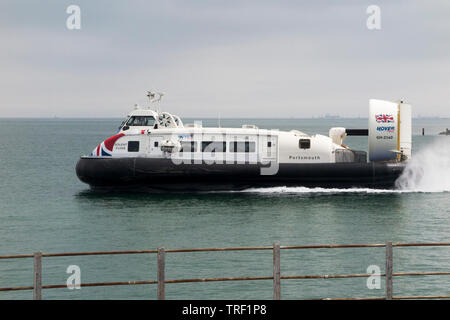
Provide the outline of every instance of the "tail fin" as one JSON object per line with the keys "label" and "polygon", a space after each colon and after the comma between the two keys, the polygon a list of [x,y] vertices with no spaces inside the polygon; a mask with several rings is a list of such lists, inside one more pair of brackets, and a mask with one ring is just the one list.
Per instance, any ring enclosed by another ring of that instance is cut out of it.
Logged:
{"label": "tail fin", "polygon": [[411,105],[403,103],[403,101],[395,102],[371,99],[370,101],[369,120],[369,161],[403,161],[411,158],[412,131],[411,118]]}

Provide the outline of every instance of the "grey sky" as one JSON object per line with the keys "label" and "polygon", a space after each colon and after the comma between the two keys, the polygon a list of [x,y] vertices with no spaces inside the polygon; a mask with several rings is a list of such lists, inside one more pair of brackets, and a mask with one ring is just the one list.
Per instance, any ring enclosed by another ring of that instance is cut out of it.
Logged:
{"label": "grey sky", "polygon": [[[39,1],[3,0],[0,4],[0,117],[122,117],[137,103],[146,104],[145,90],[157,89],[166,93],[162,109],[186,117],[251,117],[308,117],[327,113],[345,116],[367,116],[369,98],[393,100],[403,98],[413,105],[414,115],[450,117],[450,1],[232,1],[228,0],[216,1]],[[372,3],[381,7],[381,30],[371,31],[366,28],[366,7]],[[67,30],[66,25],[66,7],[75,3],[81,7],[81,30]]]}

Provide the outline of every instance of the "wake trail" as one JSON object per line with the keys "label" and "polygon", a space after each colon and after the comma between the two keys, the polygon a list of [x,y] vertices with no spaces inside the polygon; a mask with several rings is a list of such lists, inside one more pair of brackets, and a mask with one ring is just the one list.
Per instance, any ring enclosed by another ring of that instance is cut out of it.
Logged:
{"label": "wake trail", "polygon": [[382,194],[423,193],[450,192],[450,139],[446,137],[437,137],[433,143],[427,147],[418,151],[407,164],[405,170],[395,183],[395,189],[348,188],[324,188],[318,187],[314,188],[302,187],[288,187],[284,186],[278,187],[252,188],[233,192],[249,193],[272,194],[344,194],[348,193],[367,194]]}

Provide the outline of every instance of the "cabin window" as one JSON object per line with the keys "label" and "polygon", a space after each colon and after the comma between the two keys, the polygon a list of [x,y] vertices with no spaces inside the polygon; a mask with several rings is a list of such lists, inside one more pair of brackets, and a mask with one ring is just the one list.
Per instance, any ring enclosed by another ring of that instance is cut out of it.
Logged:
{"label": "cabin window", "polygon": [[241,142],[233,141],[235,142],[230,142],[230,152],[243,152],[247,153],[251,152],[255,152],[255,142],[248,142],[250,141]]}
{"label": "cabin window", "polygon": [[302,149],[310,149],[311,145],[310,139],[300,139],[299,142],[299,148]]}
{"label": "cabin window", "polygon": [[179,152],[195,152],[197,148],[197,142],[193,142],[183,141],[185,142],[181,142],[181,148]]}
{"label": "cabin window", "polygon": [[267,147],[270,147],[268,148],[272,147],[272,142],[270,141],[267,142]]}
{"label": "cabin window", "polygon": [[128,152],[138,152],[139,150],[139,141],[129,141],[128,144]]}
{"label": "cabin window", "polygon": [[154,147],[158,147],[159,144],[158,141],[155,141],[154,143]]}
{"label": "cabin window", "polygon": [[202,152],[226,152],[226,142],[221,142],[207,141],[203,141],[202,144]]}
{"label": "cabin window", "polygon": [[154,126],[155,120],[153,116],[133,116],[127,121],[126,125],[129,126]]}

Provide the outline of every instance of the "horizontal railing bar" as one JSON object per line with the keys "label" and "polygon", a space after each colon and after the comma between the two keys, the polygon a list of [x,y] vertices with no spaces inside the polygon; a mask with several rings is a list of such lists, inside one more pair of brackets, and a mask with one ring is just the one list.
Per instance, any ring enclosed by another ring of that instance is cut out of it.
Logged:
{"label": "horizontal railing bar", "polygon": [[238,247],[218,248],[203,248],[183,249],[166,249],[165,252],[169,252],[173,253],[180,252],[203,252],[224,251],[243,251],[264,250],[271,250],[274,248],[271,246],[263,246],[261,247]]}
{"label": "horizontal railing bar", "polygon": [[204,278],[186,279],[166,280],[163,282],[168,283],[184,283],[201,282],[205,282],[226,281],[237,281],[258,280],[271,280],[274,278],[271,276],[262,276],[260,277],[235,277],[215,278]]}
{"label": "horizontal railing bar", "polygon": [[329,245],[312,245],[292,246],[280,246],[280,249],[315,249],[340,248],[354,248],[375,247],[385,247],[385,244],[358,244],[338,245],[331,244]]}
{"label": "horizontal railing bar", "polygon": [[[285,276],[281,276],[281,279],[287,280],[290,279],[327,279],[344,278],[348,278],[369,277],[375,275],[373,274],[343,274],[341,275],[337,274],[334,274],[330,275],[301,275]],[[385,276],[385,274],[380,274],[380,276]]]}
{"label": "horizontal railing bar", "polygon": [[435,275],[450,275],[450,272],[443,272],[439,271],[437,272],[401,272],[393,273],[392,276],[418,276]]}
{"label": "horizontal railing bar", "polygon": [[[135,250],[133,251],[109,251],[87,252],[80,252],[58,253],[43,253],[42,256],[45,257],[55,257],[74,256],[78,256],[101,255],[109,255],[132,254],[142,254],[157,253],[157,250]],[[31,258],[35,256],[32,254],[24,254],[22,255],[12,255],[0,256],[0,259],[6,259],[27,258]]]}
{"label": "horizontal railing bar", "polygon": [[18,255],[10,255],[0,256],[0,259],[12,259],[29,258],[33,258],[34,256],[34,254],[20,254]]}
{"label": "horizontal railing bar", "polygon": [[12,291],[27,290],[31,290],[35,288],[32,286],[22,286],[20,287],[8,287],[0,288],[0,291]]}
{"label": "horizontal railing bar", "polygon": [[[124,285],[135,285],[152,284],[156,284],[158,281],[130,281],[126,282],[119,282],[97,283],[88,283],[79,285],[82,287],[109,286]],[[433,295],[431,296],[393,296],[393,299],[399,300],[414,299],[450,299],[450,295]],[[318,300],[385,300],[385,297],[351,297],[349,298],[321,298]],[[31,290],[34,288],[32,286],[24,287],[20,287],[0,288],[0,291],[10,291],[27,290]],[[46,289],[66,288],[68,285],[48,285],[41,288]],[[199,282],[212,281],[211,279],[184,279],[183,282]],[[273,277],[248,277],[248,280],[268,280],[273,279]],[[226,281],[243,280],[239,278],[220,278],[221,280],[214,280],[217,281]],[[177,283],[182,282],[179,280],[170,280],[165,283]]]}
{"label": "horizontal railing bar", "polygon": [[450,295],[433,295],[431,296],[393,296],[393,299],[399,300],[412,299],[450,299]]}
{"label": "horizontal railing bar", "polygon": [[[91,283],[82,283],[81,282],[80,287],[89,287],[106,286],[110,286],[133,285],[140,285],[151,284],[155,284],[158,282],[153,280],[151,281],[129,281],[113,282]],[[0,288],[0,291],[10,291],[27,290],[31,290],[35,288],[33,286],[29,286],[25,287],[26,286],[22,287],[14,287]],[[60,285],[44,285],[43,284],[42,289],[49,289],[68,288],[67,284],[62,284]]]}
{"label": "horizontal railing bar", "polygon": [[[58,253],[44,253],[42,257],[52,257],[75,256],[102,255],[136,254],[142,254],[157,253],[157,250],[134,250],[132,251],[114,251],[80,252]],[[273,246],[257,246],[253,247],[236,247],[214,248],[202,248],[180,249],[167,249],[164,251],[173,253],[180,252],[202,252],[225,251],[240,251],[263,250],[272,250]],[[353,248],[376,247],[385,247],[385,244],[345,244],[341,245],[337,244],[319,245],[284,246],[280,246],[280,249],[311,249],[344,248]],[[441,246],[450,246],[450,243],[393,243],[392,247],[418,247]],[[33,258],[34,254],[19,254],[17,255],[8,255],[0,256],[0,259],[27,258]]]}
{"label": "horizontal railing bar", "polygon": [[41,256],[46,257],[51,257],[70,256],[77,256],[84,255],[82,256],[95,255],[110,255],[131,254],[142,254],[157,253],[157,250],[136,250],[132,251],[118,251],[88,252],[83,252],[63,253],[52,253],[44,254]]}
{"label": "horizontal railing bar", "polygon": [[[260,277],[233,277],[211,278],[178,279],[170,280],[166,280],[165,283],[182,283],[205,282],[232,281],[270,280],[272,280],[274,276],[262,276]],[[303,275],[283,276],[279,277],[283,280],[296,279],[326,279],[349,278],[368,277],[373,276],[373,274],[369,274],[349,274],[315,275]],[[134,285],[157,284],[157,281],[152,280],[150,281],[130,281],[114,282],[88,283],[80,284],[81,287],[114,286],[127,285]],[[450,275],[450,272],[402,272],[400,273],[393,273],[393,276],[414,276],[437,275]],[[0,291],[9,291],[32,290],[34,286],[23,286],[21,287],[10,287],[0,288]],[[66,285],[48,285],[42,286],[42,289],[50,289],[65,288],[68,286]],[[326,298],[326,300],[351,300],[372,299],[374,298]],[[414,299],[415,297],[419,298],[422,296],[404,296],[399,299]],[[423,296],[425,298],[429,297],[444,298],[450,298],[450,296]],[[380,276],[385,276],[385,274],[380,274]]]}
{"label": "horizontal railing bar", "polygon": [[321,298],[317,300],[334,300],[332,301],[339,300],[339,301],[346,300],[384,300],[387,298],[383,297],[346,297],[342,298]]}
{"label": "horizontal railing bar", "polygon": [[[325,248],[323,249],[330,248],[352,248],[375,247],[384,247],[387,245],[383,243],[378,244],[347,244],[341,245],[337,244],[321,245],[313,245],[291,246],[281,246],[280,249],[318,249]],[[399,247],[411,247],[432,246],[450,246],[450,243],[393,243],[392,246]]]}
{"label": "horizontal railing bar", "polygon": [[[165,283],[182,283],[203,282],[226,281],[234,281],[257,280],[270,280],[274,277],[269,276],[267,277],[238,277],[216,278],[206,278],[184,279],[166,280]],[[81,287],[111,286],[122,285],[134,285],[153,284],[157,284],[157,281],[126,281],[122,282],[114,282],[94,283],[90,283],[80,284]],[[18,287],[0,288],[0,291],[32,290],[33,289],[32,285],[31,287]],[[67,288],[66,284],[62,285],[48,285],[42,286],[42,289],[50,289]]]}
{"label": "horizontal railing bar", "polygon": [[[233,277],[211,278],[176,279],[172,280],[165,280],[165,283],[177,283],[200,282],[229,281],[261,280],[269,280],[273,279],[273,276],[263,276],[259,277]],[[279,277],[283,280],[296,279],[327,279],[350,278],[369,277],[374,275],[372,274],[365,273],[361,274],[341,274],[319,275],[287,275]],[[125,281],[121,282],[88,283],[79,285],[83,287],[103,286],[126,285],[157,284],[157,281]],[[393,274],[393,276],[415,276],[438,275],[450,275],[450,272],[398,272]],[[32,285],[25,287],[14,287],[0,288],[0,291],[29,290],[33,289]],[[64,288],[68,285],[47,285],[42,287],[43,289],[58,288]],[[379,276],[385,276],[384,273]]]}
{"label": "horizontal railing bar", "polygon": [[448,243],[393,243],[392,246],[399,247],[418,247],[437,246],[450,246],[450,242],[446,242]]}
{"label": "horizontal railing bar", "polygon": [[[150,281],[129,281],[111,282],[91,283],[82,283],[81,282],[80,287],[88,287],[107,286],[112,286],[133,285],[140,285],[151,284],[155,284],[158,282],[153,280],[152,280]],[[51,289],[64,288],[68,288],[67,284],[63,285],[48,285],[42,286],[42,289]]]}
{"label": "horizontal railing bar", "polygon": [[[82,252],[60,253],[43,253],[42,256],[45,257],[52,257],[75,256],[100,255],[107,255],[130,254],[136,254],[157,253],[157,250],[137,250],[133,251],[110,251],[88,252]],[[168,249],[164,251],[173,253],[178,252],[199,252],[222,251],[235,251],[258,250],[271,250],[273,247],[231,247],[227,248],[204,248],[182,249]],[[35,256],[32,254],[23,254],[19,255],[10,255],[0,256],[0,259],[27,258],[31,258]]]}
{"label": "horizontal railing bar", "polygon": [[[340,274],[322,275],[301,275],[285,276],[281,276],[281,279],[323,279],[345,278],[349,278],[368,277],[372,276],[375,274],[370,274],[364,273],[366,274],[344,274],[338,275]],[[394,276],[417,276],[438,275],[450,275],[450,272],[399,272],[391,274]],[[385,276],[385,274],[383,273],[378,276]]]}

